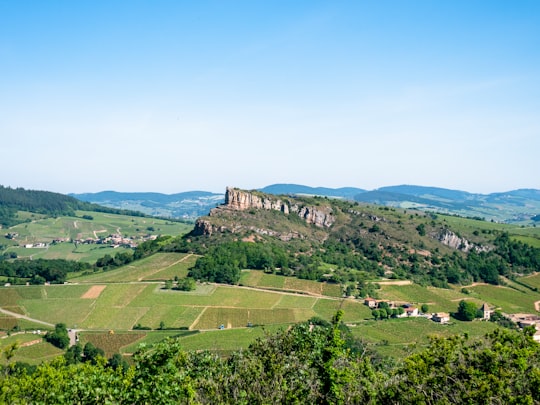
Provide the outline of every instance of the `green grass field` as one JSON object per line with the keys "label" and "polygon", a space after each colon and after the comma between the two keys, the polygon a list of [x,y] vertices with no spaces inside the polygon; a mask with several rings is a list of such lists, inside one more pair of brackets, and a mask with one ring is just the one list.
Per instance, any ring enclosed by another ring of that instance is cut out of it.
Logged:
{"label": "green grass field", "polygon": [[[19,234],[16,240],[10,241],[10,246],[6,248],[5,252],[15,252],[19,258],[34,258],[55,259],[60,258],[70,260],[93,262],[107,254],[113,255],[126,249],[121,247],[114,249],[108,246],[92,244],[86,245],[80,244],[76,246],[70,242],[66,242],[50,245],[46,248],[25,248],[24,245],[41,242],[50,244],[54,239],[63,238],[68,240],[79,239],[96,238],[113,234],[119,234],[137,239],[149,234],[158,235],[182,235],[192,230],[192,225],[183,223],[159,219],[138,217],[94,212],[78,211],[75,217],[41,218],[35,215],[32,222],[19,224],[10,228],[10,232]],[[83,214],[91,216],[92,220],[82,218]]]}
{"label": "green grass field", "polygon": [[[20,333],[0,339],[0,351],[13,343],[17,342],[20,345],[11,361],[12,362],[25,362],[31,364],[38,364],[44,361],[51,360],[64,352],[48,343],[43,341],[43,335],[39,335],[31,333]],[[3,355],[0,359],[0,364],[6,364],[6,360]]]}
{"label": "green grass field", "polygon": [[326,283],[321,283],[316,281],[299,279],[294,277],[287,277],[279,275],[268,274],[258,270],[244,270],[241,275],[240,282],[241,285],[263,288],[284,290],[300,292],[308,294],[329,296],[330,297],[341,297],[341,288],[338,284]]}
{"label": "green grass field", "polygon": [[473,294],[474,298],[477,298],[481,301],[483,301],[500,308],[503,312],[510,313],[536,313],[534,305],[534,301],[540,301],[540,294],[532,291],[525,292],[517,291],[514,289],[500,286],[482,285],[468,288]]}
{"label": "green grass field", "polygon": [[100,282],[124,282],[153,280],[165,280],[174,278],[174,276],[183,277],[187,276],[188,268],[195,263],[197,256],[178,253],[158,253],[148,257],[134,262],[128,265],[112,271],[98,273],[71,278],[69,282],[99,283]]}
{"label": "green grass field", "polygon": [[540,273],[536,273],[538,274],[535,274],[519,278],[518,281],[527,285],[533,288],[537,288],[540,289]]}
{"label": "green grass field", "polygon": [[[118,269],[75,278],[65,285],[0,287],[0,307],[52,324],[63,322],[70,328],[84,329],[84,338],[105,349],[108,354],[119,351],[131,354],[141,342],[152,344],[167,336],[180,336],[187,350],[215,350],[224,354],[247,346],[256,338],[264,335],[264,330],[272,330],[314,317],[330,320],[339,309],[344,311],[343,321],[350,325],[354,334],[365,339],[381,353],[399,357],[426,344],[430,334],[447,335],[466,332],[472,335],[479,335],[493,329],[496,325],[485,322],[466,323],[455,321],[450,325],[440,325],[423,318],[373,321],[370,309],[360,300],[340,298],[341,290],[339,285],[268,274],[261,271],[249,270],[242,271],[241,286],[233,286],[198,283],[194,291],[186,292],[164,289],[164,280],[186,276],[189,267],[195,263],[197,256],[177,253],[160,253]],[[444,289],[415,285],[382,285],[378,291],[380,298],[417,305],[428,304],[430,312],[455,312],[461,299],[473,300],[479,307],[484,301],[509,313],[523,312],[535,313],[534,302],[540,300],[540,294],[509,281],[515,288],[485,285],[468,286],[469,294],[462,293],[461,288]],[[20,358],[48,359],[59,354],[47,344],[36,343],[21,350]],[[0,326],[9,329],[16,325],[22,328],[46,329],[43,325],[2,314],[0,318]],[[532,287],[540,288],[540,274],[519,279]],[[137,324],[152,328],[152,331],[130,331]],[[179,330],[155,331],[161,325]],[[221,324],[226,330],[218,330]],[[193,334],[195,329],[203,332]]]}
{"label": "green grass field", "polygon": [[482,336],[496,328],[495,323],[482,321],[462,322],[452,319],[451,323],[442,325],[425,318],[417,317],[419,318],[408,318],[394,319],[379,321],[369,321],[351,328],[353,335],[365,340],[378,352],[382,354],[397,358],[402,357],[408,353],[420,349],[428,344],[430,336],[436,336],[447,337],[453,335],[467,333],[472,337],[477,336]]}
{"label": "green grass field", "polygon": [[379,290],[379,295],[381,299],[385,299],[399,303],[409,303],[419,307],[423,304],[428,304],[429,312],[448,312],[455,311],[460,300],[463,299],[468,299],[472,298],[456,290],[448,289],[443,289],[431,287],[425,287],[415,284],[401,286],[395,285],[381,285],[381,290]]}

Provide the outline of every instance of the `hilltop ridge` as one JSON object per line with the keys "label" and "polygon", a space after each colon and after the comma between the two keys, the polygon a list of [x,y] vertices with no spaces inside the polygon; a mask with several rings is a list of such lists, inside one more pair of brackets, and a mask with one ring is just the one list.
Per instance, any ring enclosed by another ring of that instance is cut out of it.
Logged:
{"label": "hilltop ridge", "polygon": [[[540,207],[540,190],[524,189],[487,194],[473,193],[436,187],[430,187],[410,185],[389,186],[371,190],[353,187],[332,188],[324,187],[313,187],[296,184],[274,184],[255,190],[267,194],[291,196],[323,196],[340,199],[371,203],[401,208],[413,208],[426,211],[432,211],[467,217],[472,217],[499,222],[516,223],[529,225],[539,221]],[[108,191],[99,193],[69,194],[75,198],[109,207],[136,210],[147,214],[175,218],[195,219],[207,214],[209,210],[224,202],[224,193],[213,193],[205,191],[192,191],[174,194],[146,193],[123,193]]]}
{"label": "hilltop ridge", "polygon": [[[210,256],[213,246],[221,252],[247,250],[247,254],[254,254],[264,257],[268,271],[321,281],[351,282],[358,288],[358,279],[384,277],[413,280],[418,283],[446,287],[450,284],[466,285],[478,281],[499,284],[501,276],[510,277],[535,271],[540,263],[540,250],[511,238],[505,232],[496,230],[489,222],[469,220],[452,221],[450,217],[411,210],[392,208],[323,197],[293,196],[279,196],[229,187],[226,191],[225,202],[197,220],[192,232],[185,237],[184,243],[205,247],[203,252]],[[208,263],[229,266],[219,258]],[[234,267],[250,259],[237,258]],[[256,243],[250,247],[237,244],[243,242]]]}

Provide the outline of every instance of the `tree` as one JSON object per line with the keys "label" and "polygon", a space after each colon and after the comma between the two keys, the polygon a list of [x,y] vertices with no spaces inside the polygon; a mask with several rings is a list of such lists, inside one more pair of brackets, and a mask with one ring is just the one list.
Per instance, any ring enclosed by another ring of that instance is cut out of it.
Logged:
{"label": "tree", "polygon": [[540,398],[540,347],[528,334],[511,331],[507,329],[498,329],[481,339],[469,339],[465,336],[455,336],[448,338],[433,338],[428,348],[422,352],[409,356],[402,365],[392,372],[391,379],[379,393],[378,403],[389,404],[496,404],[528,404],[537,403]]}
{"label": "tree", "polygon": [[44,339],[48,342],[57,347],[61,349],[65,349],[69,346],[70,340],[66,326],[64,323],[59,323],[55,325],[55,332],[49,332],[45,335]]}
{"label": "tree", "polygon": [[429,307],[428,304],[424,303],[425,304],[422,304],[421,308],[421,312],[426,313],[429,311]]}
{"label": "tree", "polygon": [[121,368],[125,373],[129,367],[129,365],[122,355],[118,353],[115,353],[109,360],[107,363],[108,366],[115,369],[117,368]]}
{"label": "tree", "polygon": [[84,360],[85,362],[89,362],[95,365],[98,361],[98,357],[104,357],[104,351],[101,349],[94,346],[91,342],[87,342],[84,347],[83,352]]}
{"label": "tree", "polygon": [[463,300],[461,300],[458,306],[458,310],[456,314],[456,317],[461,320],[466,321],[471,321],[476,318],[478,309],[474,303]]}
{"label": "tree", "polygon": [[67,364],[76,364],[81,362],[82,360],[82,354],[83,350],[80,344],[78,342],[77,344],[70,347],[68,349],[64,355],[64,357],[66,360]]}
{"label": "tree", "polygon": [[178,290],[185,291],[192,291],[196,289],[196,283],[194,279],[190,277],[184,277],[186,278],[179,279],[177,285],[176,289]]}

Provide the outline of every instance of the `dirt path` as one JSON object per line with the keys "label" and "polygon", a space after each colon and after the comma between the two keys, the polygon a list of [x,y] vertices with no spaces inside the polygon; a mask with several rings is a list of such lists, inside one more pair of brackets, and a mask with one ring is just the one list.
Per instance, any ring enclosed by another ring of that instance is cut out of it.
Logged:
{"label": "dirt path", "polygon": [[23,315],[10,311],[0,308],[0,312],[4,313],[5,314],[16,318],[23,319],[33,322],[37,323],[50,327],[54,328],[55,325],[52,324],[47,322],[36,319]]}
{"label": "dirt path", "polygon": [[410,280],[396,280],[394,281],[380,281],[376,282],[377,284],[382,285],[397,285],[401,286],[406,285],[410,285],[414,283]]}

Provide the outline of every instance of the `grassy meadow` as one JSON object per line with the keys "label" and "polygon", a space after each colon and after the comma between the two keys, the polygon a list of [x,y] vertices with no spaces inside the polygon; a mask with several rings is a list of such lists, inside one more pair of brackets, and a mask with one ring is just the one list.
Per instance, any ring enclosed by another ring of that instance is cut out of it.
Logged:
{"label": "grassy meadow", "polygon": [[[67,242],[52,244],[45,248],[25,248],[25,244],[49,243],[58,238],[63,238],[67,240],[105,237],[112,234],[118,234],[136,239],[149,234],[158,235],[181,235],[190,231],[193,226],[189,224],[153,218],[148,218],[95,212],[77,211],[75,217],[44,218],[37,216],[31,217],[31,222],[19,224],[8,229],[10,233],[18,233],[16,239],[8,241],[8,246],[4,252],[15,252],[19,258],[32,258],[80,260],[89,262],[93,262],[107,254],[115,254],[125,249],[120,247],[115,249],[107,246],[94,244],[86,245]],[[94,219],[86,219],[82,216],[90,216]]]}

